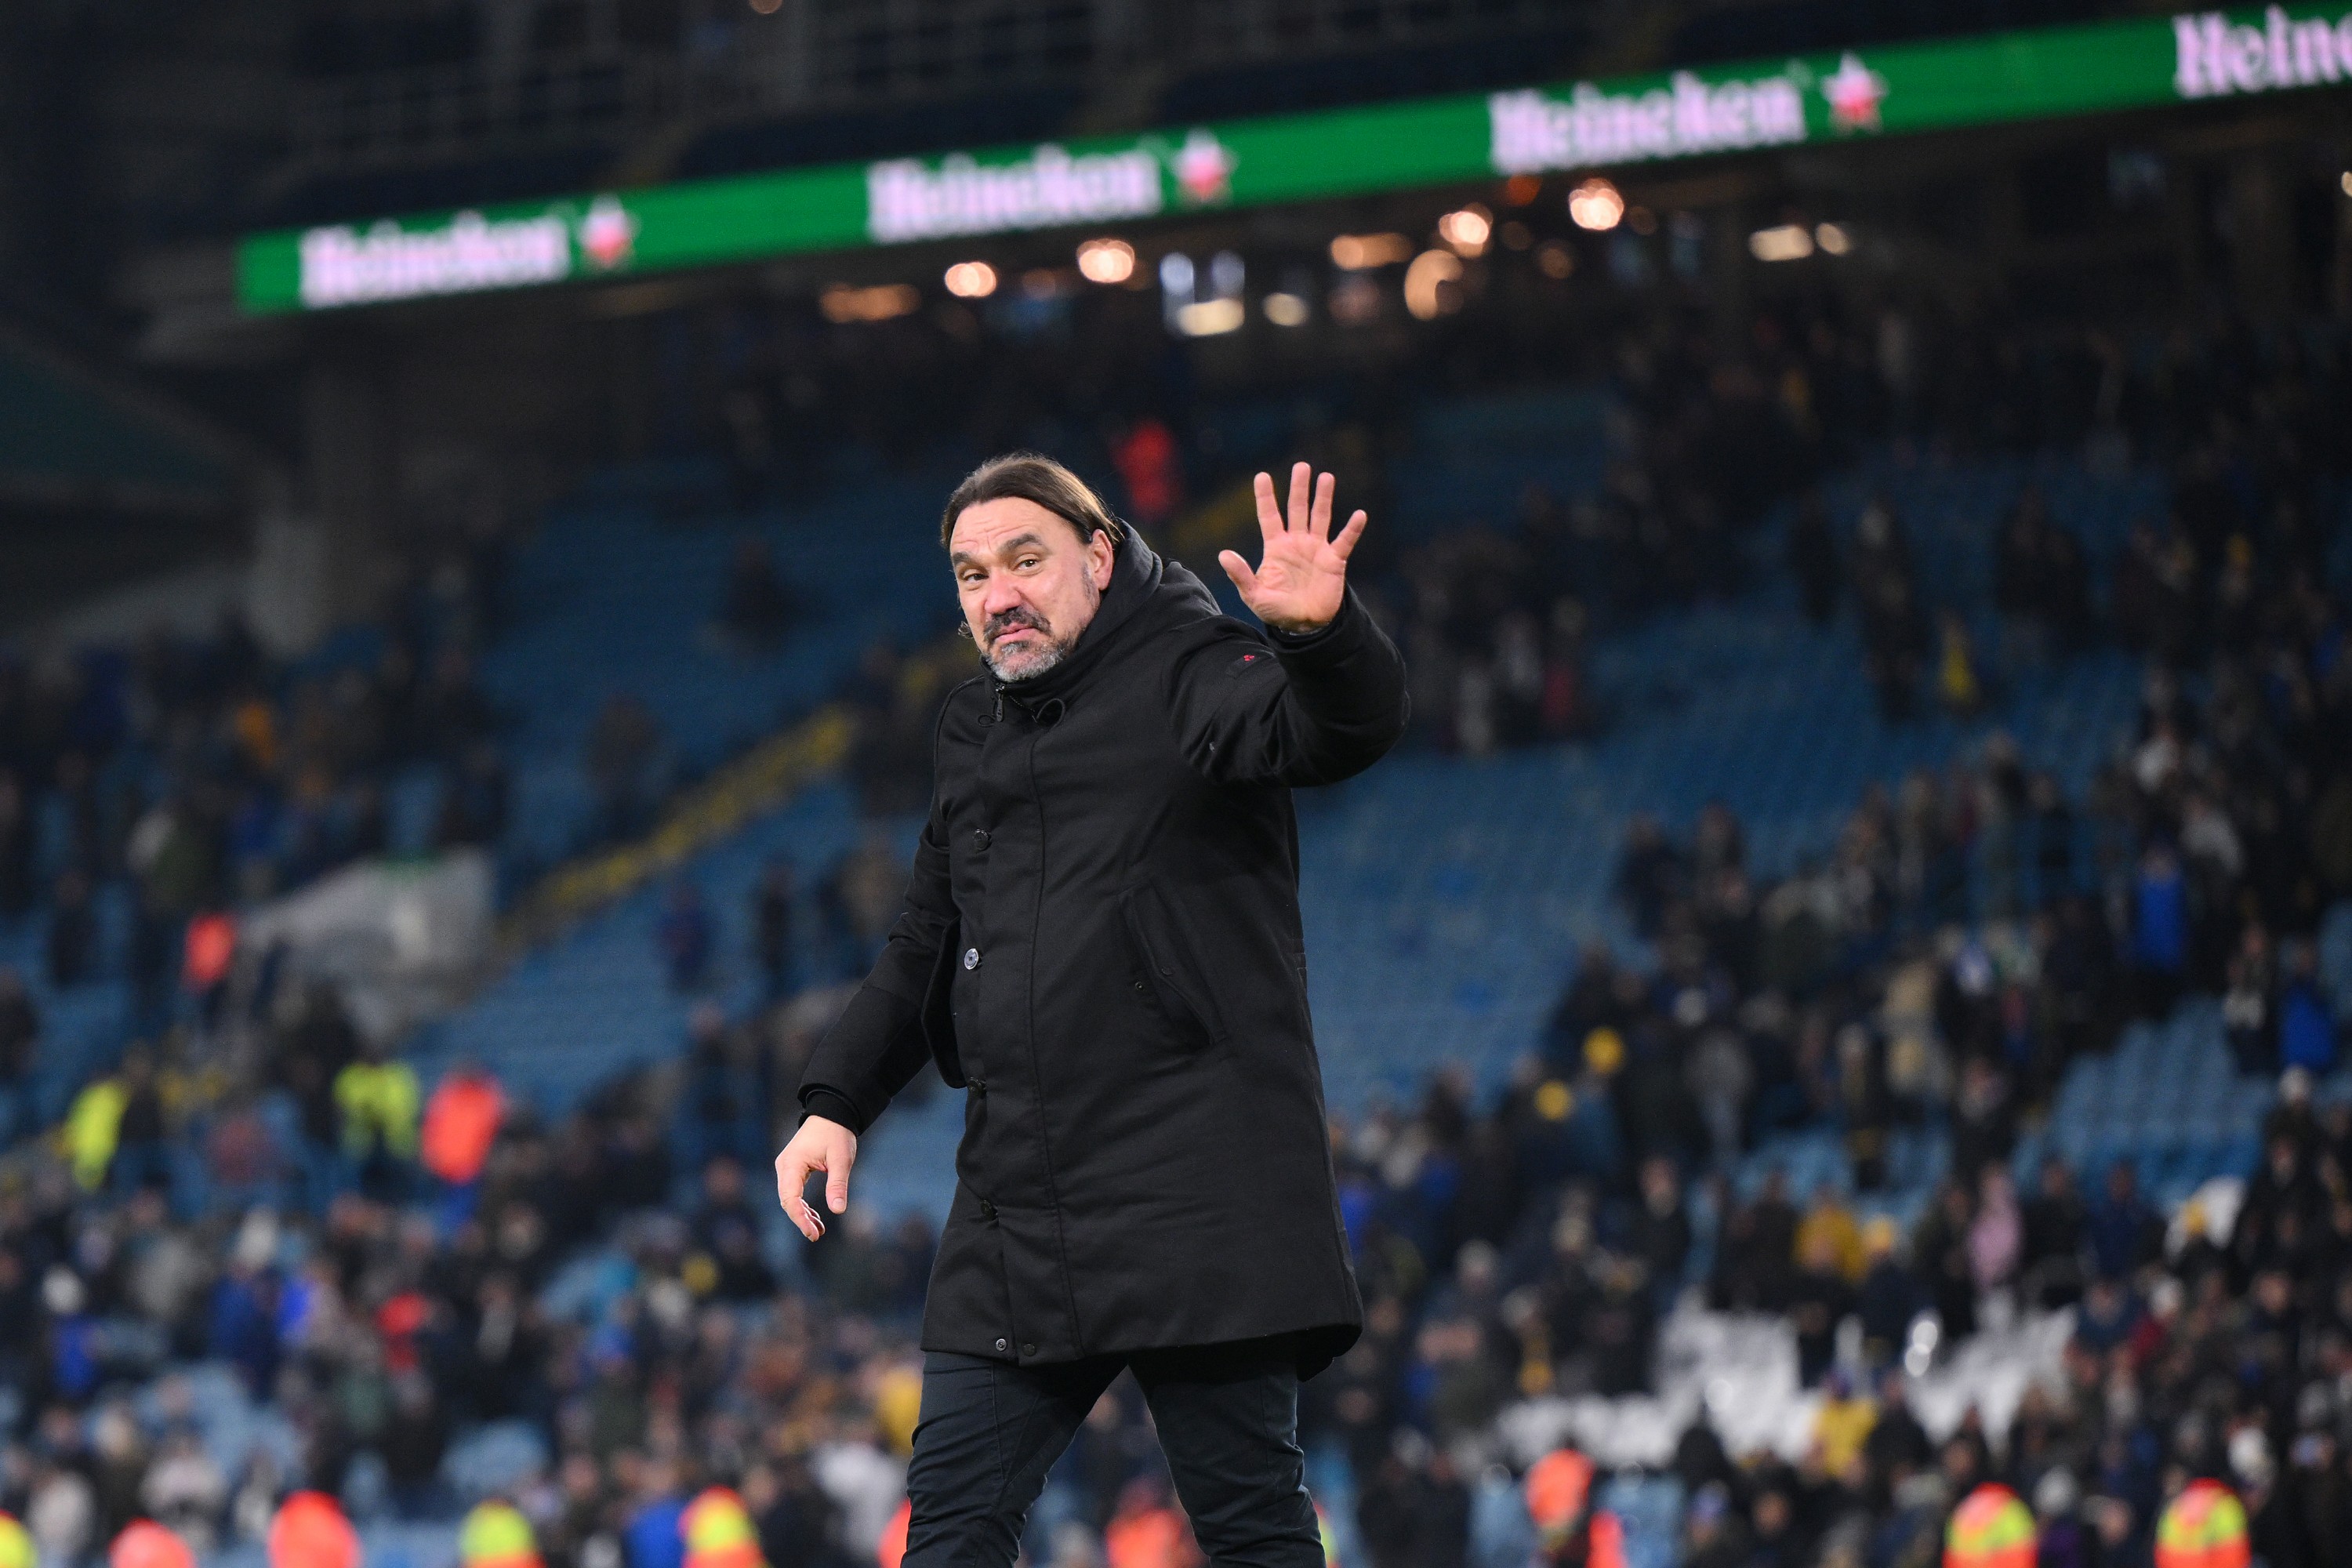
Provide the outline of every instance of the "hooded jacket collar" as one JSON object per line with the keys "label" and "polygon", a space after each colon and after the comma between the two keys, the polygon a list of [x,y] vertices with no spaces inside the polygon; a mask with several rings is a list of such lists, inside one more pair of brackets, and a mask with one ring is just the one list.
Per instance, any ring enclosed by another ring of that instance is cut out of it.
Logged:
{"label": "hooded jacket collar", "polygon": [[997,698],[1013,701],[1034,714],[1050,703],[1066,703],[1086,674],[1136,618],[1137,614],[1160,588],[1165,574],[1161,558],[1146,544],[1130,523],[1115,552],[1111,580],[1095,614],[1074,647],[1061,662],[1040,675],[1009,683],[991,673],[989,678]]}

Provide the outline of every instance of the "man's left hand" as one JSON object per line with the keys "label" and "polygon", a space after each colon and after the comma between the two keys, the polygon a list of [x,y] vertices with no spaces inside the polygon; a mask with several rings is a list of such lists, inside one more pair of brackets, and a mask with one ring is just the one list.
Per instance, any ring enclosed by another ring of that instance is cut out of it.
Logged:
{"label": "man's left hand", "polygon": [[1277,506],[1273,478],[1264,471],[1255,476],[1255,489],[1264,548],[1261,561],[1254,570],[1236,551],[1223,551],[1218,558],[1247,606],[1269,627],[1295,635],[1320,630],[1336,617],[1344,600],[1346,563],[1369,521],[1366,512],[1359,509],[1335,538],[1330,531],[1336,479],[1328,472],[1315,478],[1309,465],[1300,461],[1292,471],[1287,520]]}

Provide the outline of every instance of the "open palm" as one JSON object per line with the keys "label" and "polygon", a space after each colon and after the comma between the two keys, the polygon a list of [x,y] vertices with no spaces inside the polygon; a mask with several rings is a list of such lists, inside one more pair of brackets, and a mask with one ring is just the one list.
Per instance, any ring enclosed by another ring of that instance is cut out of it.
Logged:
{"label": "open palm", "polygon": [[1277,505],[1273,478],[1264,471],[1255,477],[1255,490],[1263,542],[1262,560],[1254,569],[1236,551],[1223,551],[1218,558],[1247,606],[1267,626],[1288,633],[1317,631],[1335,618],[1344,599],[1346,563],[1368,522],[1368,514],[1359,509],[1335,538],[1330,531],[1336,479],[1329,472],[1315,477],[1308,464],[1300,461],[1292,469],[1287,518]]}

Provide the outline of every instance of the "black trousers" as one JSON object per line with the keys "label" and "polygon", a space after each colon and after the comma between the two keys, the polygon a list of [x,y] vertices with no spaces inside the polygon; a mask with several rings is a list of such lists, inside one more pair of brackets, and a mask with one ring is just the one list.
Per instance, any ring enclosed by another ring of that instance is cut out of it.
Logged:
{"label": "black trousers", "polygon": [[1024,1523],[1053,1466],[1121,1368],[1131,1367],[1146,1398],[1181,1500],[1201,1547],[1216,1568],[1323,1568],[1319,1527],[1304,1483],[1304,1458],[1297,1438],[1297,1375],[1287,1341],[1257,1342],[1152,1351],[1061,1363],[1024,1366],[953,1353],[928,1353],[908,1479],[912,1512],[904,1568],[1006,1568],[1017,1556]]}

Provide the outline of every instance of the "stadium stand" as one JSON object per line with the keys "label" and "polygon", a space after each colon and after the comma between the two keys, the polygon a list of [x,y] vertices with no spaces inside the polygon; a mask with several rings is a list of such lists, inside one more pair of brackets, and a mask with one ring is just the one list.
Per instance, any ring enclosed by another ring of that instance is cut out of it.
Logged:
{"label": "stadium stand", "polygon": [[[1381,477],[1395,541],[1366,576],[1428,684],[1412,750],[1304,811],[1304,893],[1347,1222],[1372,1310],[1367,1340],[1308,1393],[1316,1479],[1347,1550],[1375,1564],[1518,1562],[1529,1544],[1517,1475],[1565,1436],[1606,1462],[1601,1495],[1644,1565],[1932,1537],[1952,1498],[1997,1464],[2053,1521],[2144,1543],[2169,1464],[2255,1427],[2158,1431],[2139,1408],[2187,1409],[2203,1335],[2290,1333],[2277,1293],[2340,1215],[2343,1120],[2274,1095],[2301,959],[2250,973],[2237,894],[2315,948],[2340,1007],[2352,923],[2278,868],[2279,836],[2331,821],[2303,795],[2287,830],[2241,814],[2226,837],[2189,800],[2245,810],[2200,758],[2317,758],[2343,688],[2340,602],[2316,593],[2331,532],[2274,507],[2239,519],[2267,609],[2182,619],[2167,593],[2224,605],[2229,578],[2171,570],[2214,498],[2194,455],[2156,469],[1863,429],[1748,508],[1706,517],[1710,471],[1684,458],[1755,412],[1735,389],[1685,426],[1624,384],[1430,400]],[[907,1341],[961,1110],[946,1093],[893,1108],[858,1168],[859,1210],[814,1251],[784,1236],[757,1188],[798,1058],[886,922],[921,752],[891,746],[567,927],[383,1060],[316,995],[253,1037],[268,1067],[246,1079],[196,1053],[133,1058],[64,1122],[65,1164],[26,1148],[1,1227],[35,1530],[68,1563],[144,1506],[214,1551],[296,1473],[344,1497],[377,1562],[447,1563],[455,1510],[493,1490],[523,1500],[551,1560],[586,1565],[661,1525],[691,1459],[740,1472],[771,1563],[865,1560],[895,1507],[915,1370]],[[869,652],[934,630],[929,523],[952,465],[863,473],[782,512],[731,513],[708,472],[608,473],[473,583],[478,606],[426,605],[422,648],[451,620],[496,627],[478,668],[515,781],[506,853],[524,869],[652,822],[659,784],[615,814],[582,761],[619,693],[659,721],[644,776],[697,777],[832,690],[877,733],[919,732],[928,689]],[[1164,1510],[1124,1395],[1058,1472],[1033,1526],[1035,1558]],[[111,956],[96,984],[28,992],[43,1020],[34,1118],[47,1124],[121,1037],[137,992]],[[472,1178],[422,1173],[434,1089],[478,1067],[501,1086],[505,1128]],[[2097,624],[2084,635],[2053,578],[1998,566],[1987,525],[2037,508],[2076,543]],[[2286,1408],[2298,1432],[2322,1384],[2283,1352],[2244,1373],[2226,1409]],[[2309,448],[2239,465],[2233,493],[2305,487],[2341,518],[2341,479]],[[388,844],[430,842],[445,775],[407,763]],[[1224,416],[1233,459],[1281,446],[1287,420],[1265,408]],[[136,942],[131,893],[110,879],[94,896],[111,955]],[[784,594],[730,592],[749,536],[777,566]],[[778,605],[824,582],[816,624],[772,643]],[[2278,376],[2342,374],[2332,339],[2274,360]],[[2147,851],[2176,840],[2191,884],[2179,909]],[[1811,618],[1806,564],[1827,540],[1832,606]],[[782,985],[769,974],[761,910],[782,903]],[[1904,626],[1872,595],[1895,580],[1917,595]],[[38,971],[37,921],[17,923],[15,959]],[[360,640],[339,668],[376,668],[386,640]],[[2054,1153],[2090,1198],[2043,1185]],[[724,523],[664,518],[692,495]],[[1498,572],[1511,604],[1474,599]]]}

